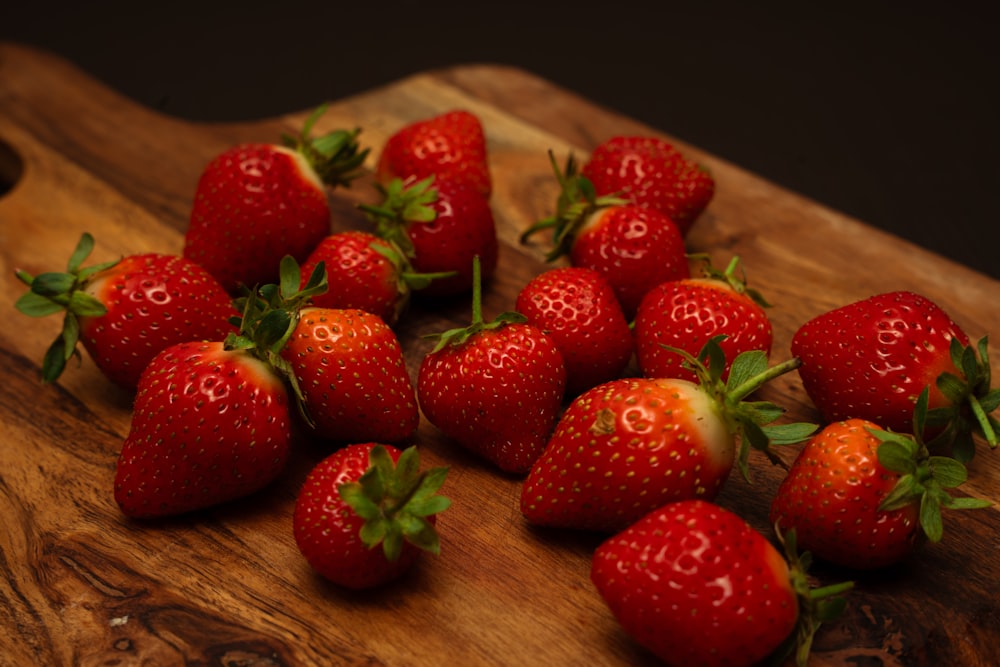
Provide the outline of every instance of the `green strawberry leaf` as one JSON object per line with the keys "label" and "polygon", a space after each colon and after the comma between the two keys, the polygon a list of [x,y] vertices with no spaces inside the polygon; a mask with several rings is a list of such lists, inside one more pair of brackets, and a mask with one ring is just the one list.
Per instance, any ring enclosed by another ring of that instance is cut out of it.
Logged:
{"label": "green strawberry leaf", "polygon": [[923,495],[921,499],[919,519],[921,527],[928,540],[934,543],[940,542],[943,535],[943,523],[941,513],[941,505],[939,497],[936,494],[928,493]]}
{"label": "green strawberry leaf", "polygon": [[810,423],[789,423],[791,424],[771,425],[766,426],[762,429],[769,441],[771,445],[788,445],[797,444],[811,437],[818,429],[818,425]]}
{"label": "green strawberry leaf", "polygon": [[65,309],[65,306],[47,297],[28,291],[16,300],[15,305],[16,309],[23,314],[32,317],[44,317],[52,315]]}
{"label": "green strawberry leaf", "polygon": [[953,458],[940,456],[932,456],[927,459],[927,464],[930,469],[930,473],[938,484],[944,488],[956,488],[965,482],[968,476],[966,467],[961,463]]}

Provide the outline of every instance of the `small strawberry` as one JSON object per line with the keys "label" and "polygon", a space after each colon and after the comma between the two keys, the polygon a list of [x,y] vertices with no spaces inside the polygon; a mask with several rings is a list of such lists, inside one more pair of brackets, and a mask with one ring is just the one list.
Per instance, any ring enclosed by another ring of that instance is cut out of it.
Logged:
{"label": "small strawberry", "polygon": [[302,262],[321,240],[330,233],[330,211],[326,186],[347,186],[358,174],[368,150],[359,150],[356,138],[359,131],[338,130],[314,139],[310,134],[314,123],[325,110],[325,105],[309,116],[299,137],[284,137],[284,144],[241,144],[226,150],[209,162],[198,181],[188,229],[185,236],[184,256],[203,266],[232,294],[242,285],[252,288],[276,281],[281,258],[287,254]]}
{"label": "small strawberry", "polygon": [[420,406],[428,420],[449,437],[506,472],[522,473],[528,470],[544,446],[558,415],[565,389],[566,369],[555,343],[539,329],[525,322],[524,316],[514,312],[503,313],[490,322],[483,322],[478,264],[476,260],[474,267],[472,321],[468,327],[449,330],[441,334],[436,346],[423,359],[418,373],[417,393]]}
{"label": "small strawberry", "polygon": [[376,206],[360,205],[375,226],[376,235],[391,241],[401,248],[411,263],[414,271],[431,274],[454,272],[452,277],[436,279],[420,291],[422,296],[454,295],[471,291],[473,257],[480,257],[482,279],[487,280],[494,274],[498,260],[499,249],[495,219],[488,201],[466,184],[446,178],[431,176],[419,181],[392,180],[387,186],[376,186],[382,196],[382,202]]}
{"label": "small strawberry", "polygon": [[609,532],[620,530],[667,502],[697,498],[712,500],[724,485],[736,460],[745,477],[749,477],[748,460],[750,447],[769,453],[769,444],[797,442],[815,429],[809,424],[768,425],[783,413],[780,407],[767,402],[742,400],[770,380],[797,367],[797,358],[769,368],[765,356],[760,351],[745,353],[734,360],[728,385],[719,378],[725,363],[716,339],[710,340],[699,359],[678,350],[697,371],[700,384],[678,379],[621,378],[595,387],[578,396],[564,412],[542,454],[530,470],[521,490],[520,506],[525,519],[536,525]]}
{"label": "small strawberry", "polygon": [[928,431],[921,435],[934,438],[930,447],[950,446],[955,457],[964,462],[972,458],[975,448],[972,434],[980,432],[992,448],[997,446],[1000,423],[988,414],[1000,406],[1000,390],[992,390],[986,337],[982,338],[974,350],[965,332],[936,304],[920,295],[905,290],[880,294],[831,310],[808,321],[795,332],[791,342],[792,354],[803,359],[799,373],[805,390],[827,423],[853,418],[866,419],[894,432],[913,433],[914,402],[925,387],[929,387]]}
{"label": "small strawberry", "polygon": [[591,181],[597,195],[618,195],[637,205],[656,209],[671,219],[685,236],[712,199],[715,189],[714,179],[704,167],[686,158],[672,145],[660,138],[649,136],[616,136],[598,145],[580,172]]}
{"label": "small strawberry", "polygon": [[[720,345],[727,359],[735,359],[742,351],[759,350],[770,356],[773,339],[772,325],[764,308],[769,305],[759,293],[746,287],[745,278],[735,275],[739,260],[735,256],[723,273],[706,264],[703,277],[663,282],[648,292],[640,304],[634,323],[634,331],[638,363],[641,373],[647,377],[695,379],[694,371],[683,367],[683,359],[667,348],[679,348],[696,355],[710,338],[725,335]],[[724,379],[728,374],[728,367],[723,374]]]}
{"label": "small strawberry", "polygon": [[234,329],[228,320],[238,314],[225,290],[203,268],[182,257],[153,253],[140,254],[84,268],[82,264],[93,249],[94,241],[90,233],[84,233],[70,259],[65,273],[53,272],[33,276],[22,270],[16,271],[17,277],[31,288],[15,304],[19,311],[30,316],[41,317],[65,311],[63,330],[48,349],[43,364],[42,375],[45,382],[56,381],[70,358],[79,355],[79,342],[109,380],[128,390],[136,390],[141,375],[154,356],[174,344],[202,340],[221,340]]}
{"label": "small strawberry", "polygon": [[574,158],[570,155],[564,172],[560,170],[551,151],[550,158],[561,188],[556,214],[533,224],[521,236],[522,243],[535,233],[544,229],[554,228],[554,248],[545,256],[549,262],[568,255],[571,265],[590,268],[603,275],[613,288],[627,319],[632,320],[645,293],[662,282],[690,277],[690,269],[683,239],[677,225],[669,218],[658,210],[631,204],[615,196],[597,196],[590,181],[578,175]]}
{"label": "small strawberry", "polygon": [[413,446],[403,451],[391,446],[373,443],[360,443],[345,446],[317,464],[308,475],[297,496],[293,516],[293,533],[297,546],[310,566],[324,577],[343,587],[358,590],[375,587],[396,579],[410,568],[424,551],[436,554],[440,552],[439,538],[435,528],[437,514],[447,509],[451,501],[436,494],[446,479],[447,468],[437,468],[424,472],[420,471],[418,452]]}
{"label": "small strawberry", "polygon": [[[826,561],[857,569],[879,568],[894,564],[906,557],[927,540],[939,542],[943,533],[941,508],[968,509],[989,506],[989,502],[971,498],[952,498],[946,490],[963,484],[967,474],[964,466],[952,458],[930,455],[924,444],[914,437],[887,431],[865,419],[849,419],[829,424],[802,448],[772,501],[769,519],[783,531],[795,528],[800,545]],[[928,392],[925,388],[915,410],[918,427],[926,413]]]}
{"label": "small strawberry", "polygon": [[542,330],[553,339],[563,358],[567,371],[566,394],[574,396],[599,384],[618,378],[632,358],[634,346],[632,333],[611,287],[600,273],[584,267],[563,267],[548,270],[531,279],[521,290],[516,299],[516,310],[525,316],[528,322]]}
{"label": "small strawberry", "polygon": [[492,189],[485,134],[480,120],[471,112],[459,109],[450,111],[431,118],[418,121],[401,128],[386,141],[376,167],[376,180],[384,186],[396,179],[421,180],[431,176],[466,184],[485,198],[489,198]]}
{"label": "small strawberry", "polygon": [[701,499],[668,503],[602,543],[592,556],[591,580],[625,632],[667,664],[678,667],[749,667],[770,656],[777,665],[795,649],[797,665],[806,666],[813,637],[821,624],[838,618],[847,603],[841,594],[853,587],[851,581],[811,590],[805,571],[808,558],[798,558],[793,534],[785,538],[786,557],[735,513]]}

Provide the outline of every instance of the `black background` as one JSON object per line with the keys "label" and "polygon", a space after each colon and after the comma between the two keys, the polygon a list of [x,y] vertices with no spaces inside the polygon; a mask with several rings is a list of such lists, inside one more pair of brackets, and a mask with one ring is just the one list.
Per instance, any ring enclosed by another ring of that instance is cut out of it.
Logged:
{"label": "black background", "polygon": [[797,192],[999,278],[1000,112],[1000,51],[997,25],[987,3],[876,2],[849,4],[718,2],[653,3],[471,2],[308,2],[252,3],[36,2],[12,0],[0,7],[0,39],[37,45],[70,58],[99,79],[142,104],[185,119],[219,121],[250,120],[313,107],[324,100],[336,100],[424,69],[476,61],[516,65],[655,127]]}

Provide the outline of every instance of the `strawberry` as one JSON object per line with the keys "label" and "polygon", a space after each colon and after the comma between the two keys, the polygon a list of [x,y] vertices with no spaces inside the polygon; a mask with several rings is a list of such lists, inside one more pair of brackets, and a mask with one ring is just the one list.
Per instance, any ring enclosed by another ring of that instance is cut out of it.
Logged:
{"label": "strawberry", "polygon": [[454,272],[452,277],[437,279],[420,291],[423,296],[454,295],[470,291],[472,286],[472,261],[477,255],[480,259],[482,280],[487,280],[494,274],[498,259],[499,248],[495,221],[489,202],[467,184],[446,178],[431,176],[419,181],[393,179],[387,186],[376,185],[383,199],[377,206],[360,205],[374,225],[376,235],[396,243],[410,260],[414,271],[431,274]]}
{"label": "strawberry", "polygon": [[[772,326],[765,310],[768,304],[759,293],[746,287],[745,279],[734,274],[740,258],[734,257],[723,273],[706,264],[703,277],[668,281],[655,287],[646,294],[638,308],[634,324],[634,331],[638,365],[642,374],[647,377],[695,379],[694,371],[683,367],[683,359],[665,347],[683,349],[695,355],[710,338],[721,335],[726,337],[719,343],[727,359],[735,359],[742,351],[759,350],[770,356],[773,339]],[[722,377],[727,378],[728,367]]]}
{"label": "strawberry", "polygon": [[154,253],[131,255],[119,260],[86,267],[81,266],[93,249],[94,241],[90,233],[84,233],[70,259],[65,273],[53,272],[33,276],[22,270],[16,271],[16,276],[30,288],[15,304],[19,311],[30,316],[42,317],[65,311],[63,330],[46,352],[42,372],[44,382],[55,381],[65,369],[66,362],[73,356],[79,356],[78,343],[82,345],[104,375],[119,386],[132,391],[137,388],[141,374],[156,354],[177,343],[202,340],[221,340],[234,329],[228,320],[238,314],[225,290],[201,267],[183,257]]}
{"label": "strawberry", "polygon": [[489,198],[492,189],[485,134],[479,118],[469,111],[458,109],[412,123],[400,129],[386,140],[376,166],[376,180],[384,186],[396,179],[421,180],[431,176],[466,184],[485,198]]}
{"label": "strawberry", "polygon": [[565,171],[561,172],[551,151],[550,158],[561,188],[556,214],[532,224],[521,236],[521,243],[540,230],[552,228],[554,246],[545,257],[550,262],[567,255],[571,265],[590,268],[603,275],[613,288],[627,319],[632,320],[645,293],[662,282],[691,277],[684,242],[679,229],[672,220],[658,210],[630,204],[626,200],[613,196],[597,196],[590,181],[578,174],[572,154],[568,159]]}
{"label": "strawberry", "polygon": [[798,558],[793,534],[787,537],[785,558],[764,536],[731,511],[700,499],[671,503],[654,510],[629,527],[605,540],[593,553],[590,579],[626,633],[670,666],[748,667],[772,656],[776,665],[796,647],[797,665],[806,665],[813,637],[821,624],[838,618],[847,603],[841,594],[853,587],[851,581],[811,590],[805,572],[807,557]]}
{"label": "strawberry", "polygon": [[343,587],[359,590],[385,584],[406,572],[423,552],[440,553],[439,537],[435,529],[436,515],[449,507],[450,500],[436,494],[445,480],[447,467],[420,472],[418,452],[413,446],[403,451],[392,446],[373,443],[359,443],[346,446],[324,459],[311,470],[298,493],[293,513],[293,533],[297,546],[310,566],[321,575]]}
{"label": "strawberry", "polygon": [[506,472],[521,473],[528,470],[544,446],[558,415],[565,389],[567,371],[555,342],[538,328],[526,323],[524,316],[511,310],[486,323],[482,316],[479,262],[474,261],[472,321],[468,327],[449,330],[440,334],[437,344],[422,360],[417,381],[417,393],[420,406],[428,420],[448,437]]}
{"label": "strawberry", "polygon": [[280,259],[288,253],[301,263],[321,240],[330,233],[330,211],[326,186],[346,186],[357,176],[368,151],[359,149],[356,139],[359,130],[337,130],[316,138],[310,136],[313,125],[326,108],[322,106],[307,119],[299,137],[285,137],[282,145],[262,143],[242,144],[227,149],[211,160],[199,178],[184,245],[184,256],[202,265],[232,294],[242,285],[252,288],[277,280]]}
{"label": "strawberry", "polygon": [[719,378],[724,362],[716,339],[710,340],[699,359],[678,350],[697,371],[701,384],[679,379],[620,378],[595,387],[575,398],[563,413],[546,447],[527,475],[521,491],[520,511],[534,525],[608,532],[620,530],[667,502],[697,498],[712,500],[726,482],[735,460],[747,478],[750,446],[767,454],[770,443],[798,441],[815,429],[809,424],[768,425],[783,413],[777,405],[742,400],[770,380],[797,367],[796,358],[769,368],[762,352],[747,352],[734,360],[729,386]]}
{"label": "strawberry", "polygon": [[1000,403],[1000,390],[991,390],[986,337],[973,349],[965,332],[935,302],[910,291],[881,293],[828,311],[806,322],[793,334],[791,352],[803,360],[799,373],[805,390],[827,423],[853,418],[866,419],[894,432],[913,433],[914,402],[925,387],[929,387],[928,431],[922,436],[934,438],[931,447],[950,446],[955,457],[964,462],[972,458],[975,448],[972,434],[980,432],[992,448],[997,446],[999,422],[989,415]]}
{"label": "strawberry", "polygon": [[531,279],[521,290],[516,299],[516,310],[527,318],[527,322],[542,330],[553,339],[563,358],[567,372],[566,394],[574,396],[587,389],[620,376],[632,357],[634,346],[632,333],[611,287],[599,272],[583,267],[563,267],[548,270]]}
{"label": "strawberry", "polygon": [[323,239],[301,266],[303,288],[318,264],[323,261],[327,272],[329,289],[324,293],[313,296],[312,302],[316,307],[363,310],[378,316],[392,327],[398,322],[410,303],[412,291],[426,288],[434,279],[451,277],[452,273],[423,274],[413,271],[409,261],[394,243],[364,231],[345,231],[332,234]]}
{"label": "strawberry", "polygon": [[[971,498],[953,498],[945,490],[963,484],[967,475],[965,467],[952,458],[930,455],[925,445],[916,437],[890,432],[869,421],[855,418],[831,423],[807,442],[795,459],[772,501],[770,512],[770,521],[784,531],[794,528],[800,545],[826,561],[857,569],[880,568],[897,563],[927,541],[938,542],[942,537],[941,508],[968,509],[988,506],[989,502]],[[914,412],[926,415],[928,392],[925,388]],[[922,416],[915,422],[922,426]]]}
{"label": "strawberry", "polygon": [[592,182],[597,195],[618,195],[637,205],[655,209],[663,213],[676,224],[682,235],[686,236],[697,219],[710,202],[714,194],[715,184],[711,175],[704,167],[686,158],[672,145],[661,138],[649,136],[616,136],[597,146],[581,169],[581,174]]}

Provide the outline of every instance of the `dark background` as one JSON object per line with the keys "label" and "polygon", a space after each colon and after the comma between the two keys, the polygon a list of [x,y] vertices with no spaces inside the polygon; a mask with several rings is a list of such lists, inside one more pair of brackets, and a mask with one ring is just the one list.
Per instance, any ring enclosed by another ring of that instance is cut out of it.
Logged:
{"label": "dark background", "polygon": [[219,121],[249,120],[310,108],[430,68],[477,61],[517,65],[814,199],[1000,279],[999,150],[1000,25],[983,2],[977,12],[958,3],[891,2],[837,3],[828,9],[812,3],[692,2],[679,3],[447,2],[308,2],[252,3],[38,2],[10,0],[0,10],[0,38],[37,45],[67,56],[107,84],[147,106],[185,119]]}

